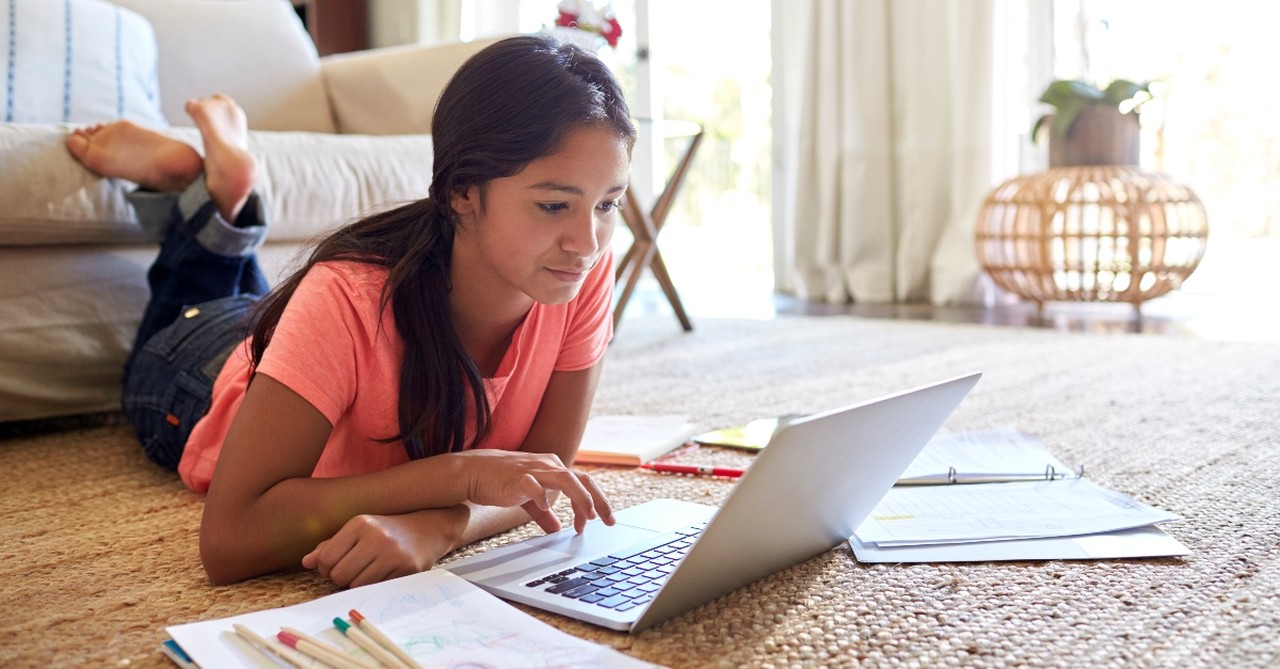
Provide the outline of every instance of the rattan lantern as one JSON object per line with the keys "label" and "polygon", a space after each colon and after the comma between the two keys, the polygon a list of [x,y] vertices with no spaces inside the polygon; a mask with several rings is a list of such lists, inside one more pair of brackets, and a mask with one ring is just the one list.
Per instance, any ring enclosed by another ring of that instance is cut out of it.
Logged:
{"label": "rattan lantern", "polygon": [[987,196],[980,210],[976,227],[976,250],[979,263],[999,286],[1042,307],[1048,301],[1129,302],[1138,310],[1142,303],[1179,287],[1198,265],[1205,250],[1208,231],[1204,207],[1192,190],[1163,175],[1143,171],[1131,166],[1060,167],[1041,173],[1017,177],[998,186]]}

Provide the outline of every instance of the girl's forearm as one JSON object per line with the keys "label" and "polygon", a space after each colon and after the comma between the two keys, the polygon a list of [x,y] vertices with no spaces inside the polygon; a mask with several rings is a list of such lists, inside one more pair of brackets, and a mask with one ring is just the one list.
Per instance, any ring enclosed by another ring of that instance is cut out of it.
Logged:
{"label": "girl's forearm", "polygon": [[358,476],[322,479],[292,478],[278,482],[260,494],[237,504],[212,490],[203,517],[200,538],[201,559],[211,580],[217,583],[226,583],[298,566],[300,559],[357,515],[399,515],[425,509],[452,507],[466,501],[467,489],[465,478],[455,456],[441,455]]}
{"label": "girl's forearm", "polygon": [[503,507],[481,506],[467,503],[470,513],[466,526],[458,538],[454,546],[454,550],[465,547],[493,536],[520,526],[530,521],[530,516],[520,507]]}

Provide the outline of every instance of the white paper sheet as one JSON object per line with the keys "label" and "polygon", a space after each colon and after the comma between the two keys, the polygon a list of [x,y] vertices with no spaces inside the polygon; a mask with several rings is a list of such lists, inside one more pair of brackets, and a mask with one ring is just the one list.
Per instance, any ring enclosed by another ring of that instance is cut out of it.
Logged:
{"label": "white paper sheet", "polygon": [[945,482],[949,471],[954,470],[959,479],[982,476],[1003,477],[1043,477],[1050,466],[1055,475],[1071,475],[1071,471],[1060,461],[1049,453],[1040,439],[1012,428],[996,428],[956,433],[937,434],[900,477],[899,484],[912,481],[928,481]]}
{"label": "white paper sheet", "polygon": [[1085,479],[1070,480],[905,487],[892,488],[857,530],[855,535],[863,542],[889,546],[1083,535],[1144,526],[1179,519],[1177,515],[1143,504],[1124,494],[1106,488]]}
{"label": "white paper sheet", "polygon": [[425,667],[487,666],[518,669],[524,667],[654,667],[601,645],[568,635],[526,614],[445,570],[431,571],[345,591],[297,605],[214,620],[167,627],[166,631],[197,664],[205,669],[267,666],[259,652],[239,642],[231,625],[241,623],[264,637],[273,637],[283,627],[293,627],[345,649],[357,657],[370,657],[336,630],[331,620],[336,617],[346,618],[351,608],[360,612]]}
{"label": "white paper sheet", "polygon": [[865,563],[933,563],[956,562],[1023,561],[1104,559],[1181,556],[1191,553],[1186,546],[1156,526],[1147,526],[1125,530],[1082,536],[945,544],[884,547],[859,541],[856,535],[848,541],[858,560]]}

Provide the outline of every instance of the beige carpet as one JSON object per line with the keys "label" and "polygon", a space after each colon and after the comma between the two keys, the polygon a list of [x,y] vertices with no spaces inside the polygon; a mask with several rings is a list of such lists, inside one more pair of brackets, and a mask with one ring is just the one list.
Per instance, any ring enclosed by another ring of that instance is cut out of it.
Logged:
{"label": "beige carpet", "polygon": [[[538,616],[574,634],[613,645],[639,658],[674,666],[1206,666],[1276,666],[1280,650],[1280,347],[1129,335],[1096,336],[977,326],[793,317],[770,321],[700,320],[690,336],[665,319],[623,321],[595,409],[602,413],[688,413],[706,428],[774,414],[824,409],[977,368],[987,375],[947,425],[954,430],[1010,425],[1040,434],[1063,462],[1085,464],[1091,478],[1187,518],[1166,528],[1194,551],[1185,559],[926,565],[860,566],[843,546],[632,638],[544,614]],[[332,591],[309,572],[270,576],[227,588],[207,585],[198,563],[196,536],[202,501],[144,459],[125,427],[109,426],[6,438],[0,448],[0,666],[169,666],[158,650],[163,626],[294,603]],[[597,476],[620,506],[664,495],[716,504],[733,483],[604,469]],[[701,458],[737,463],[749,457],[728,451],[702,453]],[[533,531],[526,528],[489,542],[505,541]]]}

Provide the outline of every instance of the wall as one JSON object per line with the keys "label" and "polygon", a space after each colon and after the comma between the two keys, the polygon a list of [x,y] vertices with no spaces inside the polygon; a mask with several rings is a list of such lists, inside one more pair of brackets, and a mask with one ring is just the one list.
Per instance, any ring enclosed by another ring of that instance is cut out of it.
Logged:
{"label": "wall", "polygon": [[408,44],[431,44],[458,40],[460,35],[462,0],[371,0],[369,11],[371,46],[380,47]]}

